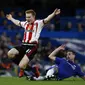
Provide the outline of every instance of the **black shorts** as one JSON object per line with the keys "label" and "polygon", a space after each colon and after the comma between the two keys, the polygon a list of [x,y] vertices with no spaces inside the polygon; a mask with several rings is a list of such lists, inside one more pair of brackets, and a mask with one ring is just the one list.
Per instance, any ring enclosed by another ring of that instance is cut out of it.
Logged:
{"label": "black shorts", "polygon": [[27,55],[30,61],[31,60],[32,60],[37,51],[38,45],[36,44],[23,44],[13,47],[19,51],[19,54],[17,55],[16,56],[14,59],[12,59],[13,62],[18,65],[21,60],[24,56],[25,55]]}

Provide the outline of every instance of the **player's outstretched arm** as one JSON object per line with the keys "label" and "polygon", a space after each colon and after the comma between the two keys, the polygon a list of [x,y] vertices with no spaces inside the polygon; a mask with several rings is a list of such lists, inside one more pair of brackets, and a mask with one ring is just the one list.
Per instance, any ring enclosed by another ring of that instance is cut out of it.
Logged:
{"label": "player's outstretched arm", "polygon": [[62,45],[57,48],[48,56],[51,60],[55,61],[56,57],[56,54],[61,50],[65,50],[65,46],[67,45],[63,44],[65,45]]}
{"label": "player's outstretched arm", "polygon": [[44,19],[44,23],[46,24],[55,16],[59,14],[60,14],[60,9],[55,9],[53,13],[48,16],[48,17]]}
{"label": "player's outstretched arm", "polygon": [[6,17],[7,19],[12,21],[15,25],[20,26],[20,21],[13,18],[11,14],[7,14]]}

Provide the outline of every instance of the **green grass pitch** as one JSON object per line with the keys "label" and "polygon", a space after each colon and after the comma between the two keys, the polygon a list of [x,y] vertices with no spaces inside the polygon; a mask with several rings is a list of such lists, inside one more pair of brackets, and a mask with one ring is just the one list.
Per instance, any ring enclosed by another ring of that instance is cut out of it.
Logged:
{"label": "green grass pitch", "polygon": [[85,81],[79,78],[72,78],[66,79],[62,81],[30,81],[25,79],[27,78],[23,78],[11,77],[0,77],[0,85],[85,85]]}

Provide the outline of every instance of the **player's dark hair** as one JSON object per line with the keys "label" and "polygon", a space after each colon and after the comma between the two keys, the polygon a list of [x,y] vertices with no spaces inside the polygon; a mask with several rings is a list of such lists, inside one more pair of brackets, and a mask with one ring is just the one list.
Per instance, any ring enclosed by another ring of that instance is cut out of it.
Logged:
{"label": "player's dark hair", "polygon": [[61,58],[65,57],[66,55],[66,54],[65,50],[61,50],[57,53],[56,57],[57,56]]}
{"label": "player's dark hair", "polygon": [[26,14],[29,13],[27,14],[31,13],[33,16],[36,16],[36,12],[34,10],[30,9],[31,10],[26,10],[25,12]]}
{"label": "player's dark hair", "polygon": [[72,52],[74,54],[76,53],[72,50],[66,50],[66,54],[68,52]]}

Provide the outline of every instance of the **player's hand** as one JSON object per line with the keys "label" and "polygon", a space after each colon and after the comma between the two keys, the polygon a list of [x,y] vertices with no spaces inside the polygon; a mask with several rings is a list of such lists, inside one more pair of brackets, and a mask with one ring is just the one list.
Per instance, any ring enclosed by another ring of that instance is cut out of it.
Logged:
{"label": "player's hand", "polygon": [[12,19],[12,15],[11,14],[7,14],[6,17],[9,21],[10,20]]}
{"label": "player's hand", "polygon": [[54,11],[55,16],[56,15],[60,14],[60,9],[57,9],[57,7]]}
{"label": "player's hand", "polygon": [[60,50],[65,50],[66,44],[64,44],[60,46],[57,48]]}

